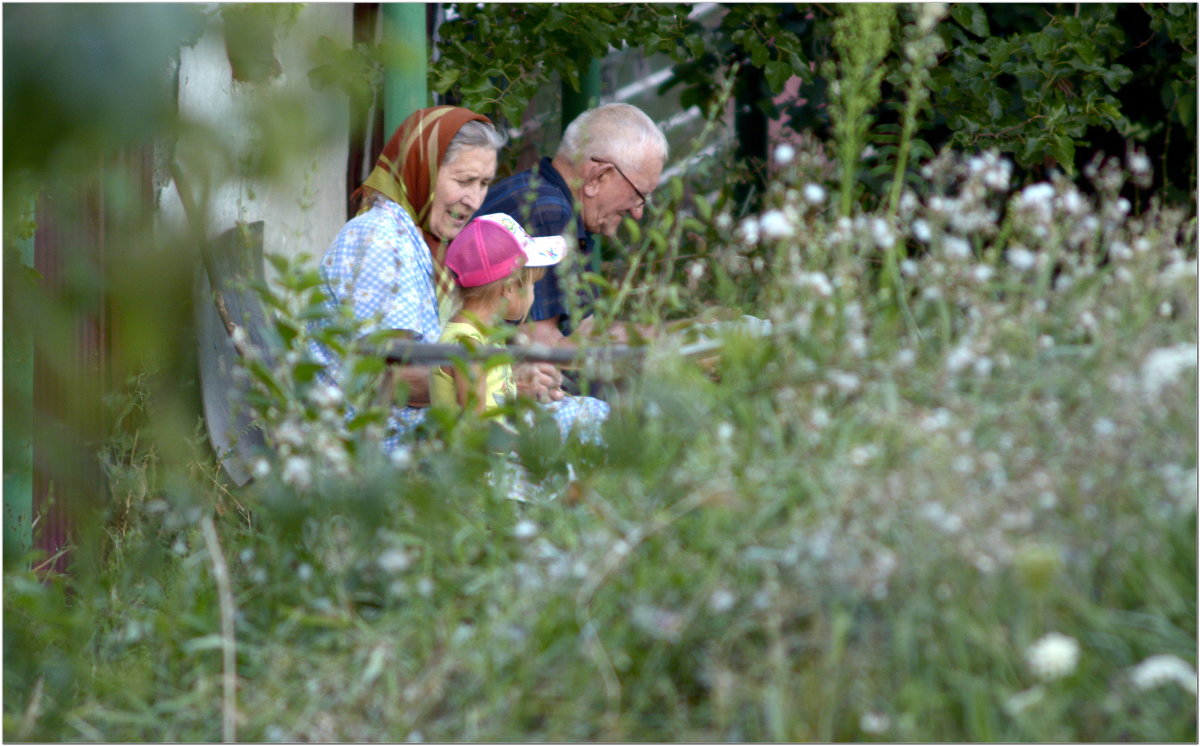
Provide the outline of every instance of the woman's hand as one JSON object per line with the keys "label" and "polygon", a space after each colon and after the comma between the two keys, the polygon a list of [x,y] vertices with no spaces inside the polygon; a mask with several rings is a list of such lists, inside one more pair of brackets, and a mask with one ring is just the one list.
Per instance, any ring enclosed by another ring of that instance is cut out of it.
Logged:
{"label": "woman's hand", "polygon": [[518,391],[521,395],[528,396],[540,402],[555,401],[561,400],[565,395],[561,387],[562,375],[558,368],[549,363],[522,363],[514,366],[514,375]]}

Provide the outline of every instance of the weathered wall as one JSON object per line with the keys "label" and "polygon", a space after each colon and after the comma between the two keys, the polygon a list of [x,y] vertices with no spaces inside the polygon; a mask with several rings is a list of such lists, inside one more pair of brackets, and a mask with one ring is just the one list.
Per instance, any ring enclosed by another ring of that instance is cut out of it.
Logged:
{"label": "weathered wall", "polygon": [[[182,137],[172,157],[181,163],[191,192],[200,193],[208,182],[212,199],[205,209],[208,235],[214,237],[238,222],[265,221],[264,250],[291,256],[305,253],[319,258],[345,220],[345,172],[348,147],[348,104],[343,96],[313,89],[308,74],[314,64],[309,54],[318,38],[326,35],[343,47],[351,43],[352,5],[344,3],[305,3],[295,23],[277,31],[275,50],[282,74],[262,83],[236,81],[226,51],[220,15],[215,12],[208,30],[196,46],[182,50],[178,75],[180,116],[201,126],[196,133]],[[161,211],[165,221],[183,220],[183,211],[174,184],[165,175],[160,192]],[[262,176],[256,160],[286,142],[288,155],[270,178]],[[205,158],[192,158],[192,144],[204,141]],[[214,157],[209,149],[215,138],[227,155]],[[263,120],[268,100],[275,114]],[[308,139],[313,133],[320,133],[320,142]],[[290,102],[287,108],[279,107],[279,100]]]}

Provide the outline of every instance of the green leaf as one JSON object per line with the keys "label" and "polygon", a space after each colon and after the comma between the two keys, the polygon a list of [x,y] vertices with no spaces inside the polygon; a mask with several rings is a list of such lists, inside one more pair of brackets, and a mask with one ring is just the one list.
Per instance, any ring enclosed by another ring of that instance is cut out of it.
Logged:
{"label": "green leaf", "polygon": [[624,227],[629,233],[631,242],[634,244],[640,243],[642,239],[641,229],[637,222],[628,216],[625,216],[622,222]]}
{"label": "green leaf", "polygon": [[1054,141],[1051,151],[1061,167],[1065,170],[1068,175],[1073,175],[1075,171],[1074,165],[1075,151],[1075,142],[1071,137],[1064,135],[1059,135]]}
{"label": "green leaf", "polygon": [[311,382],[315,379],[316,375],[324,369],[324,366],[319,363],[313,362],[302,362],[295,365],[293,375],[297,382],[306,384]]}
{"label": "green leaf", "polygon": [[979,4],[972,3],[968,4],[954,4],[950,10],[951,17],[959,24],[979,37],[988,37],[990,32],[985,12]]}
{"label": "green leaf", "polygon": [[651,240],[658,251],[662,254],[666,254],[668,249],[668,243],[664,234],[655,228],[650,228],[648,232]]}

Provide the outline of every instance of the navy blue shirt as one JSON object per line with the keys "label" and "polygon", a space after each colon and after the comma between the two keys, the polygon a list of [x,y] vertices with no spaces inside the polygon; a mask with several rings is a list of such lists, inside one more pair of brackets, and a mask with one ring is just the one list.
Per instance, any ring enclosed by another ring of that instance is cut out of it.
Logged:
{"label": "navy blue shirt", "polygon": [[[570,189],[563,178],[552,165],[550,157],[543,157],[536,168],[515,174],[491,186],[485,200],[475,215],[505,213],[518,220],[531,236],[568,235],[568,230],[573,227],[582,256],[576,257],[573,266],[576,272],[587,266],[594,247],[593,237],[576,214]],[[544,277],[535,284],[535,297],[530,313],[530,319],[537,321],[560,316],[559,328],[565,335],[571,332],[569,313],[564,292],[559,285],[559,266],[548,267]],[[585,291],[580,294],[579,302],[587,311],[591,304],[591,294]]]}

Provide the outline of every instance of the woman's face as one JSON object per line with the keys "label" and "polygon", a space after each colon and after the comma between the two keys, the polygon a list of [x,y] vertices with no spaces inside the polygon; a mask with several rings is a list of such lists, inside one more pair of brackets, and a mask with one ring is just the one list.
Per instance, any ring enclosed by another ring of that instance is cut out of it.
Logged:
{"label": "woman's face", "polygon": [[440,168],[434,188],[429,218],[430,231],[445,242],[454,239],[482,203],[497,168],[497,156],[493,149],[484,147],[459,150],[453,159]]}

